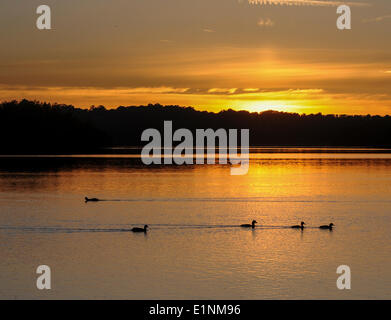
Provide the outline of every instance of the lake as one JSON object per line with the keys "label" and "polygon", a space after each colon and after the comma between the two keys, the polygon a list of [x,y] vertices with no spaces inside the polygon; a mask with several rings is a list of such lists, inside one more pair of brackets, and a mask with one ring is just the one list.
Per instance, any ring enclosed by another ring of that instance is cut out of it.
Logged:
{"label": "lake", "polygon": [[[360,149],[309,149],[265,148],[252,150],[248,175],[230,176],[230,165],[143,166],[136,155],[123,152],[117,154],[64,156],[0,156],[0,299],[286,299],[391,299],[391,154],[389,150]],[[40,291],[36,287],[38,265],[50,265],[52,277],[52,289]],[[352,278],[351,290],[339,290],[336,285],[338,275],[335,270],[341,265],[350,266]],[[138,234],[129,232],[130,227],[150,225],[150,232]],[[249,223],[254,219],[259,223],[255,229],[239,228],[241,223]],[[288,227],[304,221],[307,227],[302,232]],[[84,203],[84,196],[99,198],[106,201]],[[333,231],[317,228],[332,222],[336,225]]]}

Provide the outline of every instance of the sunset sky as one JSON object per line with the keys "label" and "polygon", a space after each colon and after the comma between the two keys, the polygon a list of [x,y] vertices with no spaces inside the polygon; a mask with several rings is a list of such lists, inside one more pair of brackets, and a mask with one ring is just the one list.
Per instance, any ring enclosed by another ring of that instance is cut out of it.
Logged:
{"label": "sunset sky", "polygon": [[[270,109],[302,113],[391,114],[391,0],[352,0],[348,1],[284,0],[259,1],[239,0],[27,0],[0,0],[0,100],[20,99],[24,98],[71,104],[81,108],[100,104],[110,107],[156,103],[192,106],[200,110],[218,111],[227,108],[261,111]],[[352,11],[352,30],[339,31],[336,26],[337,15],[336,10],[341,3],[350,4]],[[37,17],[36,8],[42,4],[48,4],[52,10],[52,30],[40,31],[35,26]]]}

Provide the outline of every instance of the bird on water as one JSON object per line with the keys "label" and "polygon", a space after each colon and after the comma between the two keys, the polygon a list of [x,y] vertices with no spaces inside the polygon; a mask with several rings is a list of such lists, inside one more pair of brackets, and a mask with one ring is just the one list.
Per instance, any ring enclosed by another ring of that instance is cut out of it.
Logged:
{"label": "bird on water", "polygon": [[240,225],[241,227],[248,228],[252,228],[254,229],[255,228],[255,224],[258,222],[255,220],[253,220],[251,224],[244,224]]}
{"label": "bird on water", "polygon": [[290,227],[292,228],[297,229],[302,229],[303,231],[305,223],[303,222],[302,221],[300,225],[296,225]]}
{"label": "bird on water", "polygon": [[146,233],[147,231],[148,225],[145,225],[144,228],[140,228],[136,227],[131,229],[132,232],[142,232]]}
{"label": "bird on water", "polygon": [[322,229],[325,229],[332,230],[334,225],[335,224],[331,223],[328,225],[323,225],[318,228]]}
{"label": "bird on water", "polygon": [[101,201],[99,199],[95,198],[91,198],[85,197],[85,202],[94,202]]}

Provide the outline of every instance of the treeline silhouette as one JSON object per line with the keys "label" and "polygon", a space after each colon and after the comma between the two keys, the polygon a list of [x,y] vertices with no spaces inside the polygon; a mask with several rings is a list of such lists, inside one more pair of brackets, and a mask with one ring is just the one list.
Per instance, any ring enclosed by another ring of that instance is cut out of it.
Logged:
{"label": "treeline silhouette", "polygon": [[92,106],[88,109],[80,109],[70,105],[43,103],[36,101],[21,100],[0,103],[0,115],[1,153],[25,153],[96,152],[106,147],[121,146],[141,146],[146,143],[140,140],[143,129],[154,128],[163,131],[163,120],[172,120],[174,129],[187,128],[194,132],[198,128],[250,129],[250,145],[255,146],[314,146],[391,147],[391,116],[381,116],[302,114],[272,111],[258,113],[254,112],[227,110],[216,113],[196,110],[191,107],[182,107],[174,105],[164,106],[159,104],[143,106],[121,106],[115,109],[107,109],[103,106]]}

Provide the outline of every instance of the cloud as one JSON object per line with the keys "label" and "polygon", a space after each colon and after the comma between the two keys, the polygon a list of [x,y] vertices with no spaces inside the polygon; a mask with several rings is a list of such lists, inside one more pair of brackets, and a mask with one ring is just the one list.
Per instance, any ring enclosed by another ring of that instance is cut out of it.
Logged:
{"label": "cloud", "polygon": [[185,93],[191,89],[189,88],[181,88],[165,86],[155,87],[129,87],[131,88],[123,87],[111,88],[91,87],[87,86],[81,87],[61,87],[57,86],[49,87],[43,87],[37,86],[33,87],[29,86],[15,86],[0,84],[0,94],[6,92],[14,92],[14,91],[35,93],[42,92],[63,92],[70,95],[80,95],[92,92],[97,95],[107,93],[119,96],[120,95],[148,94],[181,94]]}
{"label": "cloud", "polygon": [[166,86],[156,87],[120,87],[111,89],[96,87],[48,87],[12,86],[0,83],[0,101],[7,101],[24,98],[34,100],[63,103],[83,107],[102,104],[109,108],[116,107],[120,105],[126,106],[131,105],[145,105],[151,103],[157,103],[169,105],[175,104],[186,106],[193,106],[198,109],[217,112],[228,107],[238,110],[259,111],[272,109],[296,112],[313,112],[363,114],[373,113],[380,114],[390,114],[391,106],[391,94],[384,92],[378,93],[337,91],[319,87],[308,88],[304,86],[293,87],[284,87],[272,89],[262,89],[250,87],[238,88],[221,87],[197,88],[184,88]]}
{"label": "cloud", "polygon": [[204,28],[203,31],[209,33],[214,33],[215,31],[211,29],[207,28]]}
{"label": "cloud", "polygon": [[207,91],[207,92],[213,94],[234,94],[237,90],[237,88],[212,88]]}
{"label": "cloud", "polygon": [[352,2],[321,0],[248,0],[249,3],[255,5],[277,5],[284,6],[282,5],[291,6],[338,6],[342,5],[357,6],[369,6],[369,4],[368,3],[360,2]]}
{"label": "cloud", "polygon": [[287,88],[279,89],[271,89],[249,88],[212,88],[208,89],[198,88],[192,88],[184,90],[175,89],[178,90],[174,93],[183,94],[209,95],[228,96],[241,96],[244,98],[252,99],[252,97],[256,97],[257,99],[261,97],[269,97],[267,98],[275,97],[279,98],[288,96],[294,98],[313,95],[317,95],[325,93],[324,89],[317,88],[309,89],[291,89]]}
{"label": "cloud", "polygon": [[273,27],[275,23],[270,18],[266,18],[266,19],[261,18],[258,22],[257,25],[261,27]]}
{"label": "cloud", "polygon": [[379,17],[363,19],[362,21],[365,23],[372,22],[382,22],[384,20],[389,19],[391,18],[391,14],[389,15],[379,16]]}

